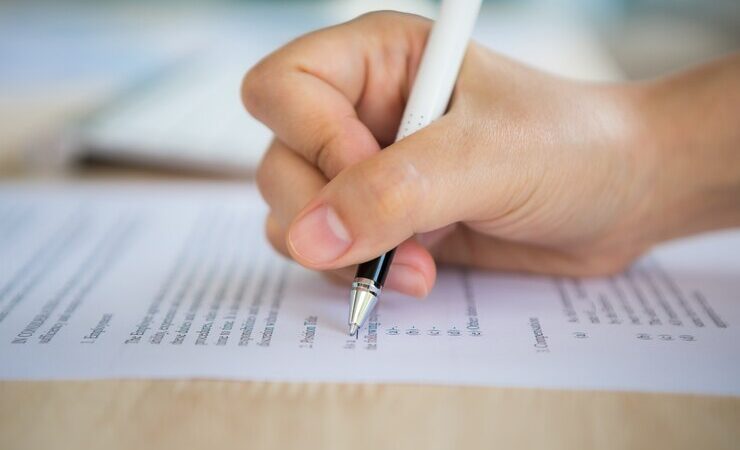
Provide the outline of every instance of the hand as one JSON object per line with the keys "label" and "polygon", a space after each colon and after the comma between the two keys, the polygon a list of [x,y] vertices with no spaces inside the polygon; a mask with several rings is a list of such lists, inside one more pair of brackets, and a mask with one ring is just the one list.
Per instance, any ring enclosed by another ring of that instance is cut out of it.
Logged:
{"label": "hand", "polygon": [[399,245],[386,287],[422,298],[434,286],[436,263],[451,263],[484,268],[572,275],[595,275],[618,271],[664,236],[655,219],[655,206],[665,194],[660,156],[641,113],[645,108],[645,87],[578,83],[539,72],[471,44],[465,58],[448,113],[426,128],[397,143],[393,141],[431,23],[420,17],[395,13],[376,13],[299,38],[263,60],[245,76],[242,99],[250,113],[273,129],[276,138],[266,153],[257,176],[258,185],[271,210],[267,222],[267,235],[274,248],[303,265],[350,281],[356,265]]}

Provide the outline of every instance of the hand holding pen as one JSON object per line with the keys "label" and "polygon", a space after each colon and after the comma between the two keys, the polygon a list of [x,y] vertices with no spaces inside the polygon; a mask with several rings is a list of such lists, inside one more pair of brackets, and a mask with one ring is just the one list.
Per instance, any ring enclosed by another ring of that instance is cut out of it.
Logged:
{"label": "hand holding pen", "polygon": [[384,288],[423,298],[434,285],[437,264],[449,263],[489,269],[572,275],[591,275],[618,272],[653,245],[664,240],[696,232],[740,224],[740,154],[734,118],[740,116],[740,57],[736,55],[671,77],[639,83],[594,84],[560,78],[526,66],[471,43],[464,58],[447,112],[432,124],[394,143],[433,22],[413,15],[385,12],[366,15],[347,23],[315,32],[296,40],[264,59],[244,78],[243,97],[247,110],[274,130],[276,137],[267,151],[256,178],[271,211],[266,224],[269,241],[280,252],[305,266],[350,283],[358,265],[397,248]]}

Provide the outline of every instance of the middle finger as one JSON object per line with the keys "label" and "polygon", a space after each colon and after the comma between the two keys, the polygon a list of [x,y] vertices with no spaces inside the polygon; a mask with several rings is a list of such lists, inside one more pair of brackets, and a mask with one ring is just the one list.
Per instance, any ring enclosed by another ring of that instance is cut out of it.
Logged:
{"label": "middle finger", "polygon": [[275,219],[282,227],[287,229],[295,215],[326,185],[327,180],[322,173],[299,155],[294,152],[279,140],[274,139],[264,156],[257,173],[257,184],[263,197],[268,204]]}

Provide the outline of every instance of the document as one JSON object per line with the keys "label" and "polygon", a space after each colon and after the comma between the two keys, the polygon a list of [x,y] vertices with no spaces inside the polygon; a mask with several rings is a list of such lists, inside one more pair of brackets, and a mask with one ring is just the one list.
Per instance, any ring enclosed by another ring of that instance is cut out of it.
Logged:
{"label": "document", "polygon": [[734,230],[669,243],[644,257],[621,275],[588,279],[503,274],[449,267],[440,269],[437,285],[425,301],[386,292],[358,339],[347,335],[348,287],[335,285],[274,253],[262,233],[266,209],[252,185],[237,183],[91,183],[51,185],[7,182],[0,185],[0,379],[203,378],[276,381],[406,383],[673,392],[740,396],[740,232]]}

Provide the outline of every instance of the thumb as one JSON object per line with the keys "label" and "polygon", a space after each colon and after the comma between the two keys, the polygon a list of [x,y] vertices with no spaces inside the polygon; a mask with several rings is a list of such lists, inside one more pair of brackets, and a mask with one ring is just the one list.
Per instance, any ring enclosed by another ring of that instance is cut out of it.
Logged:
{"label": "thumb", "polygon": [[288,249],[295,260],[308,267],[321,270],[339,268],[371,259],[393,248],[415,234],[435,230],[455,222],[474,219],[486,195],[482,195],[481,188],[490,173],[476,159],[476,149],[471,146],[469,135],[457,126],[451,116],[445,116],[430,126],[398,142],[369,158],[342,171],[296,216],[288,231]]}

